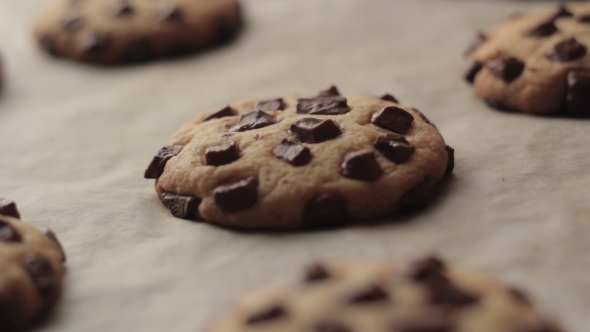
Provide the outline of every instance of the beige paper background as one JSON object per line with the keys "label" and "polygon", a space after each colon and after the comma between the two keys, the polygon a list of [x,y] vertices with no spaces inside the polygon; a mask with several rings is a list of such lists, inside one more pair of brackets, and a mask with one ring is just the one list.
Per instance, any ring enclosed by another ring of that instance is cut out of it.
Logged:
{"label": "beige paper background", "polygon": [[[590,323],[590,121],[542,118],[492,111],[474,97],[472,90],[462,82],[462,52],[475,31],[493,24],[518,9],[540,6],[541,2],[394,0],[245,0],[248,28],[235,44],[194,57],[127,68],[98,68],[50,58],[38,51],[31,37],[31,26],[46,0],[0,0],[0,45],[5,67],[5,91],[0,97],[0,195],[17,200],[24,220],[52,226],[64,243],[70,259],[63,297],[41,331],[197,331],[242,292],[295,272],[309,259],[411,258],[433,250],[458,263],[481,270],[524,286],[551,311],[560,312],[573,331],[586,332]],[[294,93],[310,94],[335,82],[345,94],[371,94],[391,92],[404,103],[421,109],[438,127],[450,145],[456,149],[456,171],[431,206],[415,215],[393,218],[405,222],[316,233],[244,234],[173,218],[156,199],[152,182],[141,178],[151,157],[178,127],[202,111],[240,98],[277,96]]]}

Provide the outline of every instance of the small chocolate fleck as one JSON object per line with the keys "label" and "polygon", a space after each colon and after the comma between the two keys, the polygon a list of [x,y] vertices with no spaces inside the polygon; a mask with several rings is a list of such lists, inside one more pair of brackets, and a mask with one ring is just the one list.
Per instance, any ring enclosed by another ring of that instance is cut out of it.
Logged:
{"label": "small chocolate fleck", "polygon": [[18,211],[16,203],[12,200],[7,199],[3,198],[0,198],[0,215],[4,215],[16,218],[20,218],[20,215]]}
{"label": "small chocolate fleck", "polygon": [[445,262],[436,256],[430,256],[419,260],[412,263],[408,273],[408,277],[415,281],[420,282],[426,282],[434,277],[440,275],[446,271],[446,266]]}
{"label": "small chocolate fleck", "polygon": [[133,8],[127,0],[119,0],[115,7],[113,11],[113,16],[116,17],[130,16],[134,13],[134,9]]}
{"label": "small chocolate fleck", "polygon": [[9,223],[1,219],[0,220],[0,242],[19,242],[23,241],[20,235],[16,229]]}
{"label": "small chocolate fleck", "polygon": [[25,256],[23,260],[23,268],[26,270],[41,296],[46,298],[52,294],[55,287],[57,287],[58,282],[51,264],[45,257],[35,254],[30,254],[32,255]]}
{"label": "small chocolate fleck", "polygon": [[343,97],[334,96],[336,97],[306,98],[302,98],[298,99],[297,108],[297,113],[301,114],[322,115],[339,115],[348,113],[351,110],[347,103],[347,99]]}
{"label": "small chocolate fleck", "polygon": [[527,35],[533,37],[545,37],[550,36],[557,32],[558,30],[557,26],[555,25],[554,21],[547,21],[539,24],[527,32]]}
{"label": "small chocolate fleck", "polygon": [[581,44],[574,38],[570,38],[555,45],[553,50],[546,55],[551,60],[555,62],[567,62],[576,60],[581,58],[585,56],[587,52],[587,47]]}
{"label": "small chocolate fleck", "polygon": [[311,199],[307,204],[304,213],[304,222],[308,227],[317,228],[321,228],[338,226],[344,224],[349,220],[347,202],[344,197],[337,194],[329,194],[322,194]]}
{"label": "small chocolate fleck", "polygon": [[83,46],[84,51],[90,53],[98,53],[103,51],[107,48],[109,43],[109,39],[104,35],[97,32],[90,32],[86,37]]}
{"label": "small chocolate fleck", "polygon": [[239,149],[235,142],[230,143],[208,147],[205,152],[206,165],[213,166],[220,166],[224,165],[229,164],[239,159],[240,155]]}
{"label": "small chocolate fleck", "polygon": [[402,135],[394,134],[386,134],[386,135],[378,137],[374,143],[374,147],[384,155],[388,159],[396,164],[400,164],[408,160],[415,151],[415,147],[405,139]]}
{"label": "small chocolate fleck", "polygon": [[578,17],[578,21],[582,23],[590,23],[590,13],[586,13],[588,14],[584,14]]}
{"label": "small chocolate fleck", "polygon": [[67,257],[64,249],[56,234],[49,228],[47,228],[43,230],[43,232],[46,236],[48,238],[55,243],[56,247],[57,246],[60,253],[62,262],[65,262],[67,259]]}
{"label": "small chocolate fleck", "polygon": [[331,278],[330,272],[328,270],[324,265],[317,263],[307,267],[305,274],[305,279],[304,279],[306,283],[313,283]]}
{"label": "small chocolate fleck", "polygon": [[280,305],[275,305],[254,314],[247,318],[247,324],[252,325],[273,321],[277,319],[282,318],[287,314],[286,310]]}
{"label": "small chocolate fleck", "polygon": [[554,21],[559,18],[564,17],[570,17],[574,15],[568,10],[566,6],[560,4],[554,13],[550,16],[549,17],[549,21]]}
{"label": "small chocolate fleck", "polygon": [[199,213],[199,206],[202,200],[196,197],[180,195],[171,193],[163,193],[162,196],[164,205],[170,210],[172,215],[178,218],[189,220],[200,220],[202,219]]}
{"label": "small chocolate fleck", "polygon": [[326,321],[327,322],[321,322],[317,324],[307,331],[308,332],[351,332],[351,330],[347,327],[342,324],[331,321],[330,322]]}
{"label": "small chocolate fleck", "polygon": [[260,110],[255,110],[241,115],[238,124],[231,128],[230,131],[235,132],[241,132],[250,130],[257,129],[272,125],[278,123],[275,117],[267,113]]}
{"label": "small chocolate fleck", "polygon": [[464,77],[467,82],[471,84],[473,84],[477,75],[481,70],[483,68],[483,64],[476,60],[472,60],[468,68],[465,72]]}
{"label": "small chocolate fleck", "polygon": [[206,117],[203,121],[207,121],[218,118],[228,117],[237,115],[237,112],[233,110],[230,106],[227,106]]}
{"label": "small chocolate fleck", "polygon": [[442,305],[454,308],[458,308],[473,305],[480,301],[480,297],[465,291],[458,288],[447,278],[436,278],[428,281],[428,285],[427,285],[431,292],[431,300],[434,305]]}
{"label": "small chocolate fleck", "polygon": [[80,29],[84,24],[84,20],[80,14],[76,12],[70,12],[68,13],[67,13],[62,22],[65,29],[72,31],[74,31]]}
{"label": "small chocolate fleck", "polygon": [[398,134],[403,134],[407,132],[413,122],[414,118],[410,113],[406,111],[401,108],[394,106],[388,106],[373,114],[371,118],[371,122],[375,125],[391,131]]}
{"label": "small chocolate fleck", "polygon": [[296,138],[305,143],[320,143],[340,136],[343,133],[333,120],[321,120],[313,118],[303,118],[290,125],[289,133]]}
{"label": "small chocolate fleck", "polygon": [[418,207],[422,205],[426,202],[430,192],[432,186],[429,179],[425,177],[425,179],[406,192],[399,200],[399,204],[404,207],[409,208]]}
{"label": "small chocolate fleck", "polygon": [[178,6],[174,5],[170,4],[172,5],[167,5],[161,8],[160,8],[159,12],[157,16],[157,20],[160,22],[165,22],[180,21],[182,18],[182,13]]}
{"label": "small chocolate fleck", "polygon": [[375,153],[371,150],[366,149],[360,151],[350,152],[345,155],[341,167],[342,174],[346,177],[353,179],[370,182],[378,179],[383,173],[383,172],[375,156]]}
{"label": "small chocolate fleck", "polygon": [[488,62],[485,65],[490,71],[493,75],[502,79],[506,82],[509,83],[513,81],[521,75],[524,70],[525,66],[524,62],[514,57],[502,57],[495,59]]}
{"label": "small chocolate fleck", "polygon": [[234,213],[242,211],[252,207],[258,201],[258,180],[256,176],[251,176],[245,179],[227,184],[219,185],[213,192],[215,201],[220,210],[226,213]]}
{"label": "small chocolate fleck", "polygon": [[164,171],[166,163],[173,157],[179,154],[184,147],[181,145],[174,145],[172,146],[166,146],[159,150],[149,165],[144,174],[144,178],[149,179],[156,179],[160,177]]}
{"label": "small chocolate fleck", "polygon": [[348,297],[348,302],[352,304],[362,304],[380,302],[389,301],[389,295],[384,289],[379,286],[375,285],[369,285],[369,286],[356,292]]}
{"label": "small chocolate fleck", "polygon": [[393,102],[395,103],[399,103],[398,99],[397,99],[392,95],[387,93],[378,98],[380,99],[380,100]]}
{"label": "small chocolate fleck", "polygon": [[568,88],[566,109],[568,114],[578,116],[586,116],[590,115],[590,70],[573,70],[569,72],[567,79]]}
{"label": "small chocolate fleck", "polygon": [[274,149],[273,153],[277,158],[281,159],[294,166],[302,166],[308,164],[311,160],[312,156],[311,152],[309,148],[303,145],[293,142],[292,142],[285,139]]}
{"label": "small chocolate fleck", "polygon": [[277,110],[283,110],[285,109],[285,105],[282,98],[275,98],[277,99],[272,99],[262,100],[258,102],[254,108],[265,112]]}
{"label": "small chocolate fleck", "polygon": [[530,298],[527,293],[522,290],[522,289],[514,287],[510,287],[508,291],[513,298],[519,302],[526,305],[531,305],[532,302],[531,302]]}
{"label": "small chocolate fleck", "polygon": [[335,85],[333,85],[328,88],[328,89],[320,91],[318,95],[314,98],[324,98],[340,96],[340,93]]}
{"label": "small chocolate fleck", "polygon": [[453,172],[455,164],[455,160],[454,155],[455,150],[451,147],[447,145],[445,145],[445,149],[447,153],[448,157],[447,166],[445,173],[445,174],[449,174]]}
{"label": "small chocolate fleck", "polygon": [[474,52],[477,49],[487,41],[488,39],[486,35],[480,32],[476,35],[468,48],[465,53],[465,56],[467,56]]}

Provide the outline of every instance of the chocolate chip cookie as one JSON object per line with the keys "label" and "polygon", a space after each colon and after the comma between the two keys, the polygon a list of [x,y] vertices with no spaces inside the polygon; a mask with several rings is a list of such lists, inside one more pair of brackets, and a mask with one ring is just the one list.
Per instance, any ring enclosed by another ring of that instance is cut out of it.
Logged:
{"label": "chocolate chip cookie", "polygon": [[523,291],[482,275],[449,265],[437,257],[428,257],[400,267],[389,262],[368,262],[333,265],[311,264],[295,282],[282,284],[251,293],[240,300],[230,311],[205,331],[211,332],[266,331],[297,332],[303,331],[324,332],[471,332],[475,331],[496,332],[561,332],[566,331],[539,311],[530,297]]}
{"label": "chocolate chip cookie", "polygon": [[566,114],[572,116],[590,116],[590,55],[587,50],[590,45],[590,2],[550,8],[529,14],[515,16],[484,33],[479,33],[466,53],[471,63],[465,75],[466,80],[473,84],[477,94],[492,106],[501,109],[538,114]]}
{"label": "chocolate chip cookie", "polygon": [[390,215],[401,207],[413,207],[423,203],[431,189],[445,174],[451,172],[454,164],[453,149],[447,146],[436,128],[418,110],[400,105],[390,94],[379,97],[342,97],[334,87],[312,97],[301,98],[293,97],[240,101],[219,109],[204,113],[175,133],[167,145],[156,154],[145,173],[145,178],[156,179],[156,190],[163,203],[176,217],[213,223],[242,229],[279,229],[338,226],[353,220],[365,220]]}
{"label": "chocolate chip cookie", "polygon": [[242,25],[241,12],[237,0],[60,0],[56,0],[40,17],[35,30],[35,35],[42,48],[51,54],[67,57],[81,61],[106,64],[138,62],[190,53],[211,46],[228,41],[236,36]]}
{"label": "chocolate chip cookie", "polygon": [[64,270],[65,254],[55,234],[49,228],[43,232],[32,226],[19,220],[20,216],[15,203],[12,201],[0,198],[0,331],[13,331],[19,329],[27,324],[42,310],[54,301],[59,296]]}

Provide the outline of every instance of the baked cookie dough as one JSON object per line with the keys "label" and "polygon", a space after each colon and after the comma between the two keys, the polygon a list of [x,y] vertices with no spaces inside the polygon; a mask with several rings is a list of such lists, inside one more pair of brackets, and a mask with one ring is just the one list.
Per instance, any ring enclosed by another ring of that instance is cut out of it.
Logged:
{"label": "baked cookie dough", "polygon": [[556,6],[533,13],[515,16],[484,33],[479,33],[466,54],[471,63],[465,75],[466,80],[473,84],[476,93],[490,105],[497,108],[535,114],[566,114],[572,116],[590,116],[590,55],[588,51],[590,44],[590,3],[579,3],[566,5]]}
{"label": "baked cookie dough", "polygon": [[313,264],[295,282],[276,285],[250,294],[241,299],[230,311],[204,331],[210,332],[254,332],[258,331],[303,332],[511,332],[565,332],[558,324],[540,312],[530,297],[521,290],[482,275],[447,264],[436,257],[429,257],[405,266],[398,266],[388,262],[367,262],[333,265]]}
{"label": "baked cookie dough", "polygon": [[18,330],[30,323],[38,313],[50,305],[59,296],[64,270],[65,254],[55,234],[50,230],[41,231],[29,224],[22,222],[15,203],[12,201],[0,198],[0,331],[6,332]]}
{"label": "baked cookie dough", "polygon": [[197,220],[243,229],[281,229],[337,226],[353,220],[365,220],[390,215],[401,207],[410,207],[422,204],[433,186],[453,168],[453,149],[447,146],[436,128],[418,110],[400,105],[390,94],[379,97],[343,97],[333,88],[309,98],[286,97],[273,99],[240,101],[219,109],[204,113],[175,133],[166,146],[157,153],[145,173],[145,178],[155,179],[158,196],[175,217]]}
{"label": "baked cookie dough", "polygon": [[107,64],[138,62],[189,53],[230,40],[236,36],[242,25],[241,12],[237,0],[54,0],[50,7],[41,15],[35,29],[35,35],[42,48],[52,54],[72,58],[80,61]]}

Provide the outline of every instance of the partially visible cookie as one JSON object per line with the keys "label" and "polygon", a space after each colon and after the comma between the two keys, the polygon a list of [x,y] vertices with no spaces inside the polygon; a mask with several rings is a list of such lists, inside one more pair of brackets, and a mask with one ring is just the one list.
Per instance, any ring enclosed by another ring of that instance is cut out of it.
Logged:
{"label": "partially visible cookie", "polygon": [[13,201],[0,198],[0,331],[6,332],[17,330],[30,323],[33,318],[55,300],[60,292],[64,270],[65,253],[54,233],[48,229],[44,233],[31,225],[21,221],[16,205]]}
{"label": "partially visible cookie", "polygon": [[40,16],[35,31],[35,35],[42,48],[52,54],[71,58],[81,61],[106,64],[138,62],[190,53],[211,46],[228,41],[236,36],[242,25],[241,10],[236,0],[55,0],[51,6]]}
{"label": "partially visible cookie", "polygon": [[581,3],[554,7],[528,14],[519,15],[511,18],[486,32],[478,34],[466,54],[471,63],[465,75],[466,80],[473,84],[477,94],[489,104],[497,108],[537,114],[567,114],[571,116],[590,116],[590,55],[588,51],[590,44],[590,3]]}
{"label": "partially visible cookie", "polygon": [[539,310],[534,301],[521,290],[491,278],[448,264],[435,257],[429,257],[404,266],[399,266],[389,262],[367,262],[332,265],[320,264],[311,265],[295,282],[281,284],[251,293],[243,298],[227,313],[204,331],[209,332],[303,332],[524,332],[565,332],[563,328]]}
{"label": "partially visible cookie", "polygon": [[157,179],[156,190],[163,203],[177,217],[208,222],[242,229],[285,229],[307,227],[322,227],[342,225],[353,220],[367,220],[392,214],[401,207],[412,207],[422,204],[435,184],[453,168],[453,150],[447,146],[436,128],[418,110],[400,105],[390,94],[382,97],[342,97],[334,87],[310,98],[290,97],[236,102],[220,109],[204,113],[175,133],[169,143],[157,153],[145,173],[145,178]]}

